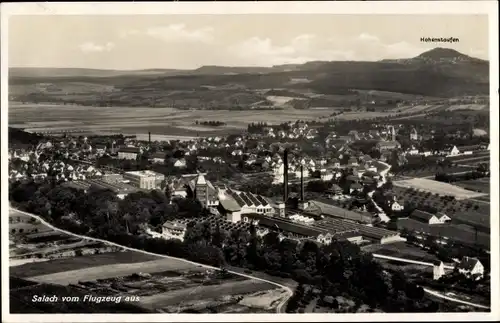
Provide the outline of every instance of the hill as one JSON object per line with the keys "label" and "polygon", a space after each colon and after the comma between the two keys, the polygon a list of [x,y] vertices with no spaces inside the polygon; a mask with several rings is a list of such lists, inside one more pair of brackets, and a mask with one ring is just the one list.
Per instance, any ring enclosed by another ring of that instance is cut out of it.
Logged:
{"label": "hill", "polygon": [[[317,61],[300,64],[279,65],[271,67],[243,67],[203,66],[194,70],[176,70],[160,69],[136,71],[93,70],[83,69],[10,69],[10,94],[12,100],[28,102],[73,103],[79,104],[156,106],[153,102],[169,106],[176,100],[177,105],[188,107],[199,108],[209,105],[214,106],[251,105],[264,100],[262,93],[274,89],[278,89],[292,97],[301,97],[306,94],[314,94],[316,98],[322,96],[332,102],[326,106],[335,106],[336,102],[331,97],[350,95],[354,92],[365,91],[391,92],[409,96],[438,97],[444,98],[464,96],[489,95],[489,62],[462,54],[452,49],[436,48],[409,59],[385,60],[372,62],[354,61]],[[231,97],[245,97],[244,103],[226,99]]]}
{"label": "hill", "polygon": [[13,68],[9,68],[9,77],[14,78],[43,78],[66,77],[76,78],[77,77],[113,77],[127,75],[170,75],[181,74],[185,72],[184,70],[168,69],[156,69],[134,70],[117,70],[97,69],[75,68],[33,68],[15,67]]}

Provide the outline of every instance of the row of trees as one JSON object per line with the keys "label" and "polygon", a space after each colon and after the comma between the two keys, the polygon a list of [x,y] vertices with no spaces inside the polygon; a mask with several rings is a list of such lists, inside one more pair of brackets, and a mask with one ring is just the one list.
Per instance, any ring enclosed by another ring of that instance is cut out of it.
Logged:
{"label": "row of trees", "polygon": [[196,120],[195,123],[197,125],[202,125],[206,126],[215,127],[225,126],[226,124],[225,122],[219,121],[200,121]]}

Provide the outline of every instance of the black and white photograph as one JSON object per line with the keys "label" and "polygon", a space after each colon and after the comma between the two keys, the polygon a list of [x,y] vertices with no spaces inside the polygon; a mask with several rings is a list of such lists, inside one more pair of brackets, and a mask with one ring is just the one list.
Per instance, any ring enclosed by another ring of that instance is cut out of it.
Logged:
{"label": "black and white photograph", "polygon": [[[449,314],[452,320],[498,320],[499,245],[498,196],[498,6],[494,1],[411,3],[306,3],[178,4],[2,4],[2,276],[3,322],[92,322],[109,313],[113,321],[149,320],[174,321],[300,320],[305,321],[435,319],[437,314]],[[59,316],[63,314],[93,314],[81,316]]]}

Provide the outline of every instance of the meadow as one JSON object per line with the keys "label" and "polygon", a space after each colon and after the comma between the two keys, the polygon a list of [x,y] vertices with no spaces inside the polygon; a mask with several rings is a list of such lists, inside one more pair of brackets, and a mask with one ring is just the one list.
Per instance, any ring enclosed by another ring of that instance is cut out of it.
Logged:
{"label": "meadow", "polygon": [[484,193],[481,193],[467,190],[455,185],[424,178],[412,178],[414,179],[402,180],[393,182],[395,186],[406,188],[412,188],[421,191],[428,192],[432,194],[444,194],[454,196],[458,200],[463,200],[485,195]]}
{"label": "meadow", "polygon": [[[30,130],[35,132],[48,130],[59,131],[78,129],[95,132],[145,133],[149,132],[158,135],[200,136],[234,133],[245,129],[250,122],[266,122],[270,124],[277,124],[288,121],[305,120],[313,120],[330,115],[332,110],[244,110],[240,111],[218,110],[179,110],[171,108],[167,108],[95,107],[77,106],[73,105],[21,104],[11,103],[9,107],[9,126]],[[193,125],[195,120],[209,120],[225,122],[227,126],[217,127],[205,127]]]}

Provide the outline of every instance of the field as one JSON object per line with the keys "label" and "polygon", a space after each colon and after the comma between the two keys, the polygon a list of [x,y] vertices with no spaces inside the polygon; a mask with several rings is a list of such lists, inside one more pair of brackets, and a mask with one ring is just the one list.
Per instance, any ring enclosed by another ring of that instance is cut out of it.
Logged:
{"label": "field", "polygon": [[[274,312],[276,306],[284,300],[287,292],[269,283],[230,274],[225,274],[183,261],[170,258],[159,258],[132,252],[118,252],[104,255],[97,255],[45,262],[35,265],[28,265],[20,266],[11,271],[11,275],[22,276],[29,281],[48,286],[58,286],[63,285],[85,291],[89,294],[96,295],[130,295],[136,297],[141,300],[133,303],[146,310],[157,312],[234,312],[256,313],[261,312]],[[157,258],[149,261],[148,258]]]}
{"label": "field", "polygon": [[[298,110],[290,109],[285,111],[281,110],[255,110],[233,111],[195,110],[190,111],[167,108],[93,107],[62,105],[15,104],[11,103],[9,107],[9,126],[35,131],[63,131],[73,129],[84,130],[90,132],[117,132],[130,134],[135,133],[145,133],[150,132],[157,135],[201,136],[231,133],[236,131],[241,132],[250,122],[263,122],[278,124],[286,121],[307,120],[312,120],[332,114],[330,110]],[[214,128],[209,131],[200,131],[196,129],[189,129],[193,124],[194,120],[209,120],[226,122],[227,126]]]}
{"label": "field", "polygon": [[95,267],[90,267],[86,266],[79,269],[58,272],[34,277],[30,277],[30,280],[46,283],[56,283],[66,285],[78,283],[80,281],[97,280],[129,275],[139,272],[159,272],[167,270],[185,270],[189,269],[193,270],[203,270],[203,268],[194,266],[189,263],[173,259],[159,259],[157,260],[145,261],[141,262],[131,263],[109,264],[105,265],[100,264]]}
{"label": "field", "polygon": [[[104,313],[108,312],[137,313],[147,312],[252,313],[276,312],[276,307],[284,301],[288,296],[285,290],[267,282],[212,270],[199,265],[172,258],[165,258],[129,251],[78,238],[63,235],[55,236],[50,228],[44,228],[41,223],[33,223],[46,231],[42,233],[21,233],[11,234],[10,266],[12,311],[20,313],[38,313],[49,312],[64,313],[95,312]],[[83,307],[76,304],[68,305],[61,302],[48,306],[31,303],[33,295],[47,294],[50,290],[57,291],[57,295],[81,296],[87,294],[96,296],[123,295],[137,296],[141,300],[131,303],[112,304]],[[28,224],[30,217],[11,209],[10,218],[12,222]],[[27,241],[34,234],[44,236],[48,241],[34,243]],[[80,256],[74,251],[89,249],[91,253],[82,252]],[[94,249],[99,249],[101,253],[94,253]],[[91,249],[87,247],[89,243],[93,244]],[[26,259],[26,254],[34,258]]]}
{"label": "field", "polygon": [[99,253],[114,252],[120,248],[105,245],[101,243],[73,237],[51,229],[33,218],[12,209],[9,212],[9,266],[12,268],[27,266],[41,266],[41,263],[50,264],[50,260],[69,257],[73,257],[76,255],[85,255]]}
{"label": "field", "polygon": [[146,254],[129,251],[125,251],[123,252],[116,252],[100,254],[50,260],[42,263],[34,263],[26,264],[10,268],[10,274],[19,277],[30,277],[47,275],[76,270],[84,268],[90,268],[107,265],[118,264],[139,263],[159,259],[155,256],[151,256]]}
{"label": "field", "polygon": [[461,200],[454,200],[446,196],[441,196],[437,194],[426,193],[422,191],[416,191],[395,186],[393,190],[399,198],[405,201],[410,202],[418,208],[427,207],[435,208],[438,212],[442,212],[446,214],[452,219],[452,223],[457,224],[465,224],[473,226],[479,230],[486,233],[490,233],[490,206],[489,201],[478,200],[487,197],[486,195],[478,198]]}
{"label": "field", "polygon": [[468,172],[472,170],[468,165],[462,166],[448,166],[444,167],[439,165],[430,165],[428,166],[423,166],[422,168],[411,170],[403,170],[396,173],[396,176],[402,176],[406,178],[408,177],[412,178],[416,177],[417,178],[433,178],[438,173],[444,173],[451,174],[455,173]]}
{"label": "field", "polygon": [[478,192],[490,194],[490,178],[479,178],[481,179],[470,180],[455,182],[454,181],[454,185],[456,185],[468,190]]}
{"label": "field", "polygon": [[363,251],[369,252],[382,255],[402,258],[406,259],[419,261],[426,262],[432,262],[439,259],[434,255],[429,253],[415,246],[408,244],[404,242],[393,242],[395,243],[380,245],[382,244],[376,244],[362,247]]}
{"label": "field", "polygon": [[[413,232],[422,232],[437,237],[448,237],[449,239],[464,243],[465,244],[472,245],[476,243],[476,233],[473,228],[465,225],[454,224],[431,225],[411,219],[399,219],[397,223],[399,230],[406,229]],[[490,249],[490,235],[482,232],[477,232],[477,244],[487,249]]]}
{"label": "field", "polygon": [[461,200],[473,198],[484,195],[486,194],[467,190],[462,188],[461,187],[446,183],[423,178],[414,178],[412,179],[396,181],[392,182],[396,186],[407,188],[411,188],[422,191],[428,192],[432,194],[450,195],[455,197],[457,200]]}

